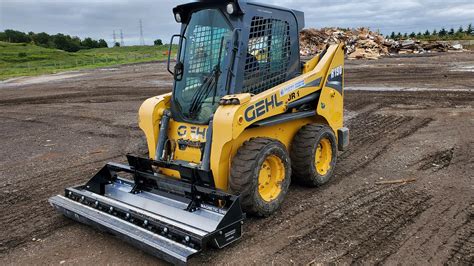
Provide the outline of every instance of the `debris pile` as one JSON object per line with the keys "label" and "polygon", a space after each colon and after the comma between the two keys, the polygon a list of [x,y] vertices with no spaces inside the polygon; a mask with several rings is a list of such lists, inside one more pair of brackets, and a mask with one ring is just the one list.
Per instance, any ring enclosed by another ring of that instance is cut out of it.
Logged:
{"label": "debris pile", "polygon": [[404,40],[399,42],[398,40],[395,53],[402,54],[415,54],[429,52],[446,52],[450,50],[461,50],[463,49],[462,45],[458,44],[456,45],[452,45],[446,42],[433,42],[413,40]]}
{"label": "debris pile", "polygon": [[449,50],[462,50],[462,45],[451,45],[445,42],[432,42],[413,40],[406,40],[398,41],[386,38],[382,35],[376,32],[371,31],[367,28],[349,29],[327,28],[318,29],[312,28],[302,30],[300,34],[300,54],[303,56],[312,56],[324,49],[327,44],[342,42],[346,43],[348,59],[377,59],[383,56],[394,54],[415,54],[429,52],[445,52]]}

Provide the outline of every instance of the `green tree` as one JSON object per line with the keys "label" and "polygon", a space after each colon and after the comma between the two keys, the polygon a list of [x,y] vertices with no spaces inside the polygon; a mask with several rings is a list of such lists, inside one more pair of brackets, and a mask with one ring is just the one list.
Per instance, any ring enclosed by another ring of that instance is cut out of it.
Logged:
{"label": "green tree", "polygon": [[454,28],[451,28],[448,33],[450,36],[451,34],[451,36],[455,34],[455,32]]}
{"label": "green tree", "polygon": [[88,37],[81,41],[81,47],[83,47],[85,49],[99,48],[99,44],[98,41],[92,39]]}
{"label": "green tree", "polygon": [[429,30],[426,30],[424,34],[423,34],[425,37],[429,37],[431,35]]}
{"label": "green tree", "polygon": [[392,32],[390,36],[391,39],[395,39],[396,37],[396,36],[395,32]]}
{"label": "green tree", "polygon": [[445,28],[443,28],[439,31],[438,35],[442,37],[447,35],[447,32]]}
{"label": "green tree", "polygon": [[408,34],[406,33],[404,33],[403,38],[407,39],[408,38]]}
{"label": "green tree", "polygon": [[108,48],[108,46],[107,42],[103,39],[99,39],[98,44],[100,49],[101,48]]}
{"label": "green tree", "polygon": [[68,35],[65,36],[69,37],[67,38],[71,40],[71,46],[75,46],[79,47],[79,51],[80,49],[81,39],[79,37],[75,36],[72,37]]}
{"label": "green tree", "polygon": [[411,33],[410,33],[409,37],[411,38],[415,38],[416,34],[417,33],[413,32]]}
{"label": "green tree", "polygon": [[59,33],[55,35],[50,35],[44,32],[38,33],[31,32],[26,33],[14,30],[8,29],[3,32],[0,32],[0,41],[10,42],[15,43],[27,43],[32,42],[37,45],[48,48],[54,48],[62,50],[71,52],[75,52],[81,49],[87,49],[103,47],[108,47],[107,43],[102,38],[98,41],[91,38],[86,38],[82,41],[79,37],[67,35]]}
{"label": "green tree", "polygon": [[30,42],[34,42],[35,33],[31,31],[26,34],[29,36],[30,40]]}
{"label": "green tree", "polygon": [[9,29],[8,29],[4,31],[5,35],[5,41],[13,43],[27,43],[31,42],[31,37],[26,34],[26,33]]}
{"label": "green tree", "polygon": [[120,47],[120,43],[119,42],[115,42],[114,47]]}
{"label": "green tree", "polygon": [[432,35],[434,36],[438,36],[439,34],[436,29],[434,29]]}
{"label": "green tree", "polygon": [[81,46],[81,42],[79,38],[77,37],[71,37],[71,36],[58,33],[59,34],[54,35],[53,37],[55,48],[66,51],[71,52],[75,52],[80,50]]}
{"label": "green tree", "polygon": [[46,47],[51,47],[51,36],[48,34],[44,32],[39,33],[35,34],[34,33],[33,39],[34,43],[39,46]]}
{"label": "green tree", "polygon": [[464,33],[464,30],[462,26],[461,25],[457,31],[457,33]]}
{"label": "green tree", "polygon": [[416,35],[417,38],[421,38],[422,37],[422,33],[420,32],[419,31]]}
{"label": "green tree", "polygon": [[474,33],[474,31],[472,27],[472,24],[469,24],[465,32],[466,34],[471,35]]}
{"label": "green tree", "polygon": [[0,41],[7,42],[7,40],[5,32],[0,32]]}
{"label": "green tree", "polygon": [[154,41],[154,45],[156,46],[160,46],[164,44],[163,43],[161,39],[157,39]]}

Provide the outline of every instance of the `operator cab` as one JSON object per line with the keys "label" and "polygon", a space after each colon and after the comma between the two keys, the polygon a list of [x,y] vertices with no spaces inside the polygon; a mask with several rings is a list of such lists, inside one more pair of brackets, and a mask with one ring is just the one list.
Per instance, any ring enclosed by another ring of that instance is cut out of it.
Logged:
{"label": "operator cab", "polygon": [[299,54],[299,37],[298,33],[304,26],[304,20],[303,13],[298,11],[243,1],[221,1],[204,0],[178,6],[173,9],[175,20],[182,25],[180,34],[174,35],[171,41],[170,50],[174,41],[178,40],[179,49],[175,66],[170,69],[170,59],[168,59],[168,71],[173,74],[175,80],[173,90],[171,109],[173,119],[180,122],[186,122],[196,124],[208,124],[217,108],[222,97],[229,94],[246,93],[257,94],[293,78],[301,73]]}

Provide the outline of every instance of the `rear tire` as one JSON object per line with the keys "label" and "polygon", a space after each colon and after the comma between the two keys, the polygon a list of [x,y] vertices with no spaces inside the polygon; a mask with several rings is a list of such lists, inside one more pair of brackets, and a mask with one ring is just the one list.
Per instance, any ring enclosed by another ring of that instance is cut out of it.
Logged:
{"label": "rear tire", "polygon": [[300,129],[294,138],[291,149],[290,155],[292,164],[293,176],[296,182],[311,187],[319,186],[327,183],[332,176],[336,165],[337,155],[337,143],[335,135],[331,128],[325,125],[317,124],[309,124]]}
{"label": "rear tire", "polygon": [[230,185],[230,190],[234,193],[240,195],[242,208],[246,213],[258,216],[268,216],[275,212],[281,205],[288,191],[291,180],[291,165],[287,150],[283,144],[276,140],[265,138],[253,138],[243,144],[237,152],[232,161],[229,181]]}

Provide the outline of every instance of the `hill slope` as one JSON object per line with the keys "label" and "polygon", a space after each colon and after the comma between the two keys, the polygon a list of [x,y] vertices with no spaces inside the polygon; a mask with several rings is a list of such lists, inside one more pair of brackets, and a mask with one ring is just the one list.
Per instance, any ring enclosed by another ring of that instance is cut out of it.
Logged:
{"label": "hill slope", "polygon": [[74,53],[62,51],[63,50],[45,48],[31,44],[21,43],[12,43],[0,42],[0,80],[21,76],[27,76],[52,73],[56,73],[61,71],[100,67],[122,64],[163,60],[167,58],[168,46],[131,46],[108,48],[100,48],[87,50],[83,50]]}

